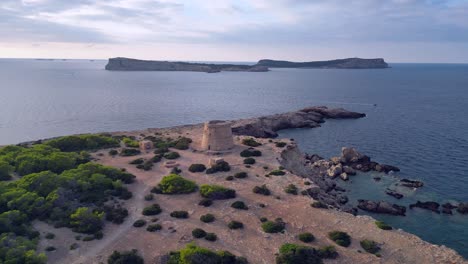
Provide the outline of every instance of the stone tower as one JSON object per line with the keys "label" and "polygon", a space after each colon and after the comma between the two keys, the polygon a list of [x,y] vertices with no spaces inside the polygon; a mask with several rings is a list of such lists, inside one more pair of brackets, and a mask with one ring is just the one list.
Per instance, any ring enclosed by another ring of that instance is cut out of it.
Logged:
{"label": "stone tower", "polygon": [[228,122],[217,120],[205,122],[204,126],[202,142],[201,146],[203,150],[212,151],[225,151],[230,149],[234,147],[232,131],[231,124]]}

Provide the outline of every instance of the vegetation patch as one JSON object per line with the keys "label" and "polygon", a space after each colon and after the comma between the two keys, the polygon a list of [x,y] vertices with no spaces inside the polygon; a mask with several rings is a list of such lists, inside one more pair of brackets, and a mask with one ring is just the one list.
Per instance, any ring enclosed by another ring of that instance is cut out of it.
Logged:
{"label": "vegetation patch", "polygon": [[234,221],[229,222],[228,225],[229,229],[242,229],[243,227],[243,223],[238,221],[232,220]]}
{"label": "vegetation patch", "polygon": [[234,176],[230,175],[231,176],[227,176],[225,179],[225,180],[230,181],[234,180]]}
{"label": "vegetation patch", "polygon": [[144,163],[144,159],[143,158],[139,158],[134,160],[133,160],[129,162],[129,164],[136,165],[142,164]]}
{"label": "vegetation patch", "polygon": [[259,194],[267,196],[271,194],[270,190],[267,188],[265,184],[261,186],[255,186],[252,191],[253,191],[253,193]]}
{"label": "vegetation patch", "polygon": [[118,155],[118,151],[114,149],[111,150],[107,153],[111,156],[115,156]]}
{"label": "vegetation patch", "polygon": [[182,137],[170,142],[170,144],[169,145],[177,149],[181,150],[185,150],[189,149],[190,143],[192,143],[192,139],[184,137]]}
{"label": "vegetation patch", "polygon": [[213,200],[205,198],[201,200],[200,199],[199,205],[201,206],[208,207],[212,205],[213,204]]}
{"label": "vegetation patch", "polygon": [[146,230],[149,232],[154,232],[158,231],[162,229],[162,226],[159,224],[151,224],[147,226]]}
{"label": "vegetation patch", "polygon": [[375,223],[377,227],[383,230],[392,230],[393,228],[389,225],[382,221],[376,221]]}
{"label": "vegetation patch", "polygon": [[125,219],[128,215],[128,210],[119,205],[117,206],[104,206],[105,218],[106,220],[116,224],[120,224],[124,222]]}
{"label": "vegetation patch", "polygon": [[232,203],[231,206],[232,208],[244,210],[248,210],[248,208],[246,204],[242,201],[236,201]]}
{"label": "vegetation patch", "polygon": [[184,219],[188,218],[189,216],[188,212],[186,211],[174,211],[170,213],[170,216],[175,218]]}
{"label": "vegetation patch", "polygon": [[214,233],[206,233],[205,240],[213,242],[217,240],[217,235]]}
{"label": "vegetation patch", "polygon": [[163,156],[162,154],[158,154],[154,155],[151,159],[151,162],[156,163],[160,162],[162,160]]}
{"label": "vegetation patch", "polygon": [[108,258],[107,263],[110,264],[144,264],[144,259],[140,256],[139,255],[137,250],[135,249],[130,250],[132,251],[125,251],[121,253],[122,252],[114,251]]}
{"label": "vegetation patch", "polygon": [[119,141],[112,137],[106,135],[89,134],[85,135],[66,136],[53,139],[49,140],[44,143],[47,145],[65,152],[74,152],[86,150],[93,150],[111,148],[119,147]]}
{"label": "vegetation patch", "polygon": [[304,232],[306,233],[302,233],[298,235],[298,239],[303,242],[305,243],[309,243],[314,241],[315,239],[315,238],[312,233],[308,232]]}
{"label": "vegetation patch", "polygon": [[126,137],[122,139],[122,141],[126,147],[133,148],[138,148],[139,146],[139,142],[133,139]]}
{"label": "vegetation patch", "polygon": [[206,170],[206,166],[203,164],[193,164],[191,165],[190,166],[188,170],[189,170],[189,171],[194,173],[199,172],[204,172]]}
{"label": "vegetation patch", "polygon": [[324,203],[319,201],[315,201],[310,205],[315,208],[319,208],[328,209],[328,206]]}
{"label": "vegetation patch", "polygon": [[205,223],[210,223],[215,221],[215,216],[212,214],[205,214],[204,216],[203,214],[200,218],[201,221]]}
{"label": "vegetation patch", "polygon": [[121,150],[120,155],[121,156],[135,156],[141,154],[141,151],[139,149],[131,148],[125,148]]}
{"label": "vegetation patch", "polygon": [[179,251],[171,252],[168,264],[232,264],[247,264],[248,262],[245,258],[241,257],[237,257],[231,253],[227,251],[217,251],[217,252],[204,248],[196,246],[194,243],[188,243],[185,248]]}
{"label": "vegetation patch", "polygon": [[343,247],[348,247],[351,243],[351,237],[345,232],[337,231],[333,231],[328,233],[328,237],[332,240],[337,244]]}
{"label": "vegetation patch", "polygon": [[285,229],[286,223],[280,218],[278,218],[274,221],[267,221],[262,224],[262,228],[264,232],[269,233],[277,233],[281,232]]}
{"label": "vegetation patch", "polygon": [[319,256],[324,259],[334,259],[339,256],[338,255],[338,254],[335,247],[333,246],[325,246],[318,249]]}
{"label": "vegetation patch", "polygon": [[298,188],[293,184],[289,184],[284,190],[286,193],[296,195],[298,194]]}
{"label": "vegetation patch", "polygon": [[142,226],[146,225],[146,221],[142,219],[138,219],[140,220],[136,220],[133,224],[133,226],[138,228],[140,227],[144,227]]}
{"label": "vegetation patch", "polygon": [[248,146],[253,147],[257,147],[261,145],[262,144],[258,142],[253,138],[246,138],[242,140],[242,144]]}
{"label": "vegetation patch", "polygon": [[205,184],[200,186],[200,193],[202,197],[207,198],[214,200],[228,199],[235,198],[236,196],[236,191],[232,189],[217,185],[209,185]]}
{"label": "vegetation patch", "polygon": [[195,182],[186,179],[176,174],[171,174],[169,175],[164,177],[158,185],[159,190],[163,194],[186,194],[191,193],[196,191],[198,187],[197,186]]}
{"label": "vegetation patch", "polygon": [[159,214],[162,212],[162,209],[161,209],[159,204],[154,204],[149,206],[148,206],[143,209],[142,214],[146,216],[158,215]]}
{"label": "vegetation patch", "polygon": [[180,157],[180,154],[177,152],[168,152],[164,154],[163,157],[170,160],[176,159]]}
{"label": "vegetation patch", "polygon": [[200,228],[195,228],[197,229],[192,230],[192,236],[195,238],[202,238],[206,236],[206,231],[204,231],[204,230]]}
{"label": "vegetation patch", "polygon": [[78,207],[74,213],[70,215],[70,225],[73,231],[80,233],[92,234],[99,231],[103,228],[104,223],[103,222],[104,217],[104,213],[87,207]]}
{"label": "vegetation patch", "polygon": [[236,178],[247,178],[248,176],[249,175],[245,172],[237,172],[239,173],[235,173],[234,176]]}
{"label": "vegetation patch", "polygon": [[276,258],[276,264],[295,264],[299,263],[310,264],[319,264],[323,263],[322,259],[318,251],[315,248],[294,244],[288,244],[290,243],[280,246],[279,253]]}
{"label": "vegetation patch", "polygon": [[244,165],[245,164],[251,165],[256,163],[256,160],[254,158],[248,157],[250,158],[245,158],[243,161]]}
{"label": "vegetation patch", "polygon": [[253,157],[257,157],[262,156],[262,152],[258,150],[252,149],[248,149],[241,151],[240,154],[241,157],[246,157],[244,158]]}
{"label": "vegetation patch", "polygon": [[55,234],[51,233],[47,233],[45,236],[45,238],[51,240],[49,239],[54,239],[55,238]]}
{"label": "vegetation patch", "polygon": [[275,170],[274,170],[269,173],[269,175],[278,176],[282,176],[286,174],[283,170],[279,169]]}
{"label": "vegetation patch", "polygon": [[146,201],[150,201],[154,199],[154,195],[152,194],[148,194],[144,196],[144,200]]}
{"label": "vegetation patch", "polygon": [[207,175],[208,174],[212,174],[218,172],[225,172],[230,171],[231,168],[228,162],[224,161],[220,161],[222,162],[219,162],[214,165],[206,170]]}
{"label": "vegetation patch", "polygon": [[367,252],[373,254],[375,254],[379,252],[381,248],[379,246],[377,242],[370,240],[365,239],[365,240],[360,241],[360,244],[363,249]]}
{"label": "vegetation patch", "polygon": [[276,142],[275,145],[276,147],[281,148],[285,147],[287,144],[286,142]]}

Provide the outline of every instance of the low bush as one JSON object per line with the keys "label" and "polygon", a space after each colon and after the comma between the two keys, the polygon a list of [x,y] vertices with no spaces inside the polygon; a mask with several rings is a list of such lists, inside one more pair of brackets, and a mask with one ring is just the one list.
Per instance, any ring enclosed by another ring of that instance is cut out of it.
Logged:
{"label": "low bush", "polygon": [[201,206],[208,207],[212,205],[213,204],[213,200],[205,198],[206,199],[202,199],[198,204]]}
{"label": "low bush", "polygon": [[149,232],[153,232],[158,231],[162,229],[162,226],[159,224],[151,224],[147,226],[146,230]]}
{"label": "low bush", "polygon": [[161,161],[163,157],[162,154],[158,154],[154,155],[150,160],[152,161],[150,162],[157,163]]}
{"label": "low bush", "polygon": [[203,164],[192,164],[188,169],[189,171],[194,173],[198,172],[202,172],[206,170],[206,166]]}
{"label": "low bush", "polygon": [[234,180],[234,176],[230,175],[231,176],[227,176],[225,179],[225,180],[230,181]]}
{"label": "low bush", "polygon": [[363,249],[367,252],[373,254],[375,254],[380,251],[381,248],[379,246],[375,241],[365,239],[365,240],[360,241],[360,244]]}
{"label": "low bush", "polygon": [[243,223],[238,221],[232,220],[234,221],[229,222],[228,225],[229,229],[242,229],[243,227]]}
{"label": "low bush", "polygon": [[134,148],[138,148],[139,146],[139,142],[130,138],[126,138],[128,137],[124,138],[123,137],[122,141],[126,147]]}
{"label": "low bush", "polygon": [[166,153],[170,151],[169,150],[167,147],[163,146],[162,147],[158,147],[152,152],[157,155],[161,155]]}
{"label": "low bush", "polygon": [[255,186],[252,191],[253,191],[253,193],[259,194],[267,196],[271,194],[270,190],[267,188],[265,184],[261,186]]}
{"label": "low bush", "polygon": [[207,175],[208,174],[212,174],[218,172],[225,172],[230,171],[231,168],[228,162],[224,161],[220,161],[222,162],[219,162],[214,165],[206,170]]}
{"label": "low bush", "polygon": [[232,208],[244,210],[248,210],[248,208],[243,201],[236,201],[232,203],[231,206]]}
{"label": "low bush", "polygon": [[248,157],[250,158],[245,158],[243,161],[244,165],[245,164],[251,165],[256,163],[256,160],[254,158]]}
{"label": "low bush", "polygon": [[125,148],[121,150],[120,155],[121,156],[133,156],[141,154],[141,151],[137,149],[131,148]]}
{"label": "low bush", "polygon": [[286,193],[296,195],[298,194],[298,188],[293,184],[289,184],[284,190]]}
{"label": "low bush", "polygon": [[75,250],[75,249],[79,248],[79,244],[75,243],[72,243],[74,244],[70,245],[69,249],[71,250]]}
{"label": "low bush", "polygon": [[185,194],[195,192],[197,189],[197,185],[192,181],[186,179],[176,174],[171,174],[169,175],[164,177],[158,185],[158,187],[160,190],[162,194]]}
{"label": "low bush", "polygon": [[307,181],[306,182],[305,180],[304,185],[311,185],[311,182]]}
{"label": "low bush", "polygon": [[214,233],[206,233],[205,240],[210,241],[212,242],[217,240],[217,235]]}
{"label": "low bush", "polygon": [[104,209],[105,214],[105,218],[106,220],[116,224],[120,224],[124,222],[125,219],[128,215],[128,211],[127,209],[120,206],[105,206]]}
{"label": "low bush", "polygon": [[195,238],[201,238],[205,237],[207,233],[203,229],[199,228],[197,228],[192,231],[192,236]]}
{"label": "low bush", "polygon": [[300,192],[302,196],[303,194],[304,196],[309,195],[308,191],[307,190],[303,190]]}
{"label": "low bush", "polygon": [[138,252],[135,248],[130,251],[125,251],[121,253],[117,251],[114,251],[109,257],[107,261],[108,264],[144,264],[144,260],[140,255],[139,257]]}
{"label": "low bush", "polygon": [[111,156],[115,156],[118,155],[118,151],[114,149],[111,150],[107,153]]}
{"label": "low bush", "polygon": [[128,163],[134,165],[142,164],[144,163],[144,159],[143,158],[139,158],[134,160],[133,160]]}
{"label": "low bush", "polygon": [[315,208],[319,208],[328,209],[328,206],[325,204],[319,201],[315,201],[310,205]]}
{"label": "low bush", "polygon": [[276,142],[275,145],[277,147],[282,148],[286,146],[288,144],[285,142]]}
{"label": "low bush", "polygon": [[152,194],[148,194],[144,196],[144,200],[149,201],[150,201],[154,199],[154,195]]}
{"label": "low bush", "polygon": [[245,172],[237,172],[239,173],[235,173],[234,176],[236,178],[247,178],[248,176],[249,175]]}
{"label": "low bush", "polygon": [[189,147],[190,143],[192,143],[192,139],[184,137],[182,137],[176,140],[171,142],[170,144],[175,148],[181,150],[187,150]]}
{"label": "low bush", "polygon": [[54,239],[55,238],[55,234],[51,233],[47,233],[45,236],[46,239]]}
{"label": "low bush", "polygon": [[242,144],[248,146],[253,147],[257,147],[261,145],[262,144],[258,142],[253,138],[246,138],[242,140]]}
{"label": "low bush", "polygon": [[262,224],[262,228],[264,232],[269,233],[276,233],[281,232],[285,229],[286,223],[280,218],[278,218],[274,221],[267,221]]}
{"label": "low bush", "polygon": [[170,213],[170,216],[175,218],[184,219],[188,218],[189,216],[188,212],[186,211],[174,211]]}
{"label": "low bush", "polygon": [[286,174],[283,170],[277,169],[278,170],[274,170],[269,173],[269,175],[278,176],[282,176]]}
{"label": "low bush", "polygon": [[252,149],[247,149],[245,150],[244,150],[240,152],[240,156],[245,158],[252,157],[257,157],[262,156],[262,152],[258,150]]}
{"label": "low bush", "polygon": [[85,242],[87,242],[92,241],[96,238],[93,236],[86,236],[81,240]]}
{"label": "low bush", "polygon": [[52,246],[49,246],[44,249],[49,252],[57,250],[56,249],[56,248]]}
{"label": "low bush", "polygon": [[165,153],[163,157],[170,160],[176,159],[180,157],[180,154],[177,152],[169,152]]}
{"label": "low bush", "polygon": [[298,239],[303,242],[305,243],[309,243],[314,241],[315,239],[315,237],[309,232],[304,232],[306,233],[302,233],[298,235]]}
{"label": "low bush", "polygon": [[201,185],[200,189],[200,193],[202,197],[211,199],[215,200],[228,199],[235,198],[236,196],[236,191],[232,189],[217,185],[210,185],[204,184],[206,185]]}
{"label": "low bush", "polygon": [[301,263],[308,264],[321,264],[323,263],[322,259],[319,254],[319,253],[316,249],[309,247],[295,244],[291,244],[284,244],[279,248],[279,253],[276,257],[276,264],[297,264]]}
{"label": "low bush", "polygon": [[204,214],[206,215],[202,215],[200,218],[201,221],[205,223],[210,223],[214,221],[215,221],[215,216],[212,214]]}
{"label": "low bush", "polygon": [[319,256],[324,259],[335,259],[338,255],[338,254],[335,247],[333,246],[325,246],[318,249]]}
{"label": "low bush", "polygon": [[157,215],[161,213],[162,211],[162,210],[159,205],[160,204],[154,204],[144,208],[142,212],[143,215],[148,216]]}
{"label": "low bush", "polygon": [[376,221],[375,223],[377,227],[383,230],[392,230],[393,228],[389,225],[382,221]]}
{"label": "low bush", "polygon": [[262,217],[258,220],[261,220],[259,221],[263,223],[268,221],[269,220],[265,217]]}
{"label": "low bush", "polygon": [[194,243],[190,243],[184,248],[179,251],[171,252],[169,257],[168,264],[232,264],[247,264],[248,262],[245,258],[241,257],[237,257],[231,253],[227,251],[221,251],[215,252],[206,248],[198,247]]}
{"label": "low bush", "polygon": [[133,224],[134,227],[144,227],[142,226],[146,225],[146,221],[142,219],[138,219],[140,220],[136,220]]}
{"label": "low bush", "polygon": [[328,233],[328,237],[332,240],[337,244],[344,247],[348,247],[351,243],[351,238],[347,233],[339,231],[333,231]]}
{"label": "low bush", "polygon": [[170,172],[170,174],[176,174],[181,175],[179,174],[183,171],[178,167],[174,167]]}

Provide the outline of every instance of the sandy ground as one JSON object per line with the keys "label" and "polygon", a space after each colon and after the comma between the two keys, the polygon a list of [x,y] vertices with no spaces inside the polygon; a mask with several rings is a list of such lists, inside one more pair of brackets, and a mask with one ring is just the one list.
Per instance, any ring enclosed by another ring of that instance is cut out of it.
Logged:
{"label": "sandy ground", "polygon": [[[304,179],[288,173],[284,176],[275,176],[265,177],[265,174],[279,166],[277,160],[281,150],[268,140],[258,139],[264,144],[257,148],[263,152],[263,157],[256,157],[257,163],[250,168],[245,167],[238,153],[247,147],[240,145],[241,137],[235,136],[236,147],[229,153],[221,155],[232,167],[231,171],[208,175],[204,173],[190,173],[187,168],[193,163],[201,163],[208,165],[209,159],[213,157],[193,149],[183,151],[177,150],[182,156],[176,161],[180,163],[181,175],[196,182],[200,185],[205,183],[222,185],[236,190],[238,198],[214,202],[210,208],[197,205],[201,198],[198,193],[183,195],[155,195],[154,201],[145,201],[144,196],[171,170],[164,167],[164,161],[158,163],[149,171],[138,170],[127,162],[140,157],[150,158],[154,155],[150,153],[131,157],[110,157],[105,150],[92,154],[97,158],[99,163],[126,169],[137,177],[137,182],[127,186],[134,196],[123,204],[131,213],[122,225],[106,223],[104,239],[87,242],[75,240],[76,234],[66,228],[56,229],[42,222],[35,222],[35,227],[43,233],[52,232],[57,238],[50,240],[42,239],[39,246],[40,252],[48,246],[54,246],[58,250],[46,253],[50,263],[105,263],[109,255],[115,250],[128,250],[136,248],[145,259],[145,263],[157,263],[158,256],[184,247],[186,243],[193,241],[191,231],[198,227],[217,234],[218,240],[212,243],[203,239],[195,239],[197,245],[216,250],[228,250],[237,255],[246,257],[252,263],[274,263],[275,255],[282,243],[302,243],[297,238],[298,233],[311,232],[317,239],[308,245],[315,247],[335,245],[340,256],[334,260],[325,260],[324,263],[467,263],[451,249],[430,244],[412,235],[399,230],[385,231],[376,227],[372,218],[365,216],[355,216],[337,211],[312,208],[310,205],[313,200],[307,196],[286,194],[283,189],[292,182],[301,190],[308,188],[304,183]],[[159,203],[164,211],[157,217],[164,229],[153,233],[146,231],[146,227],[138,228],[131,226],[136,219],[145,219],[149,222],[154,217],[142,216],[142,209],[153,203]],[[173,138],[181,135],[193,138],[192,148],[196,148],[201,138],[201,128],[188,126],[180,128],[126,133],[136,135],[160,132]],[[280,217],[287,223],[285,234],[267,234],[262,231],[259,217],[266,217],[270,220]],[[341,229],[352,236],[351,247],[345,248],[336,245],[327,236],[327,232]],[[369,239],[379,242],[382,248],[381,259],[371,254],[357,252],[363,251],[359,244],[361,239]],[[269,197],[252,193],[253,186],[265,184],[273,192]],[[188,219],[176,219],[169,216],[172,210],[187,210],[190,215]],[[225,177],[244,170],[249,174],[248,178],[226,181]],[[230,230],[226,225],[232,220],[244,222],[244,230]],[[231,203],[237,200],[243,201],[249,206],[249,210],[238,210],[230,207]],[[204,223],[199,220],[200,216],[207,213],[215,214],[216,220],[212,223]],[[73,243],[77,243],[80,248],[73,250],[68,249]],[[260,203],[266,204],[265,208],[259,207]],[[270,167],[265,171],[264,166]]]}

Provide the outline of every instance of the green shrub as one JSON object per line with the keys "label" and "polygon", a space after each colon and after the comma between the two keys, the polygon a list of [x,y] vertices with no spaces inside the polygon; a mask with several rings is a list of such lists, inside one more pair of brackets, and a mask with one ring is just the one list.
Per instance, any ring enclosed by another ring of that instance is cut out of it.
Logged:
{"label": "green shrub", "polygon": [[197,228],[192,231],[192,236],[195,238],[202,238],[206,236],[206,232],[203,229]]}
{"label": "green shrub", "polygon": [[105,214],[102,212],[94,211],[87,207],[78,207],[74,213],[70,215],[70,224],[74,232],[91,234],[96,232],[102,229],[104,225],[103,219]]}
{"label": "green shrub", "polygon": [[51,233],[47,233],[45,236],[46,239],[54,239],[55,238],[55,234]]}
{"label": "green shrub", "polygon": [[385,230],[392,230],[393,228],[389,225],[382,221],[376,221],[375,223],[378,228]]}
{"label": "green shrub", "polygon": [[143,209],[142,214],[146,216],[157,215],[161,213],[162,211],[162,210],[159,205],[160,204],[154,204],[149,206],[148,206]]}
{"label": "green shrub", "polygon": [[236,198],[236,191],[232,189],[226,188],[222,186],[216,185],[209,185],[205,184],[200,186],[200,193],[202,197],[211,199],[215,200],[226,199]]}
{"label": "green shrub", "polygon": [[365,239],[365,240],[360,241],[360,244],[363,249],[367,252],[373,254],[375,254],[380,251],[380,248],[378,244],[374,241]]}
{"label": "green shrub", "polygon": [[48,140],[45,144],[58,149],[65,152],[75,152],[85,150],[92,150],[119,147],[119,141],[109,136],[89,134],[87,135],[65,136],[50,140]]}
{"label": "green shrub", "polygon": [[284,190],[286,193],[296,195],[298,194],[298,190],[296,186],[293,184],[289,184]]}
{"label": "green shrub", "polygon": [[244,158],[253,157],[257,157],[262,156],[262,152],[258,150],[252,149],[248,149],[241,151],[240,154],[241,157],[246,157]]}
{"label": "green shrub", "polygon": [[210,241],[212,242],[217,240],[217,235],[214,233],[206,233],[205,240]]}
{"label": "green shrub", "polygon": [[235,173],[234,176],[236,178],[247,178],[248,176],[249,175],[245,172],[237,172],[239,173]]}
{"label": "green shrub", "polygon": [[146,230],[149,232],[153,232],[158,231],[162,229],[162,226],[159,224],[151,224],[147,226]]}
{"label": "green shrub", "polygon": [[141,154],[141,151],[137,149],[131,148],[125,148],[121,150],[120,155],[121,156],[133,156]]}
{"label": "green shrub", "polygon": [[183,171],[179,168],[177,167],[176,167],[172,168],[172,169],[170,173],[171,174],[176,174],[181,175],[179,174]]}
{"label": "green shrub", "polygon": [[282,176],[286,174],[285,172],[279,169],[275,170],[274,170],[269,173],[269,175],[278,176]]}
{"label": "green shrub", "polygon": [[200,207],[201,206],[208,207],[212,205],[213,203],[214,202],[210,199],[205,198],[203,199],[199,202]]}
{"label": "green shrub", "polygon": [[303,242],[305,243],[309,243],[314,241],[315,239],[315,237],[309,232],[304,232],[306,233],[302,233],[298,235],[298,239]]}
{"label": "green shrub", "polygon": [[186,150],[188,149],[190,144],[192,141],[192,139],[184,137],[182,137],[172,142],[171,143],[172,146],[177,149],[182,150]]}
{"label": "green shrub", "polygon": [[157,147],[154,151],[153,153],[157,155],[162,155],[170,151],[169,150],[167,147]]}
{"label": "green shrub", "polygon": [[305,180],[304,185],[311,185],[311,182],[307,181],[306,182]]}
{"label": "green shrub", "polygon": [[144,163],[144,159],[143,158],[139,158],[134,160],[133,160],[128,163],[130,164],[137,165],[142,164]]}
{"label": "green shrub", "polygon": [[310,205],[315,208],[319,208],[328,209],[328,206],[325,204],[319,201],[315,201]]}
{"label": "green shrub", "polygon": [[261,145],[262,144],[258,142],[253,138],[246,138],[242,140],[242,144],[248,146],[253,147],[257,147]]}
{"label": "green shrub", "polygon": [[198,172],[202,172],[206,170],[206,166],[203,164],[193,164],[191,165],[190,166],[188,170],[189,170],[189,171],[194,173]]}
{"label": "green shrub", "polygon": [[164,154],[164,158],[171,160],[176,159],[180,157],[180,154],[177,152],[168,152]]}
{"label": "green shrub", "polygon": [[318,249],[319,256],[324,259],[335,259],[338,255],[338,254],[334,246],[325,246]]}
{"label": "green shrub", "polygon": [[234,176],[230,175],[231,176],[227,176],[225,179],[225,180],[230,181],[234,180]]}
{"label": "green shrub", "polygon": [[328,233],[328,237],[332,240],[337,244],[344,247],[348,247],[351,243],[351,238],[347,233],[339,231],[333,231]]}
{"label": "green shrub", "polygon": [[262,228],[264,232],[269,233],[276,233],[281,232],[285,229],[286,223],[280,218],[278,218],[274,221],[267,221],[262,224]]}
{"label": "green shrub", "polygon": [[261,217],[260,219],[261,220],[259,221],[263,223],[268,221],[269,220],[265,217]]}
{"label": "green shrub", "polygon": [[252,191],[254,192],[252,193],[261,194],[267,196],[271,194],[270,190],[267,188],[265,184],[263,185],[259,187],[260,186],[255,186]]}
{"label": "green shrub", "polygon": [[57,250],[56,249],[56,248],[52,246],[49,246],[44,249],[49,252]]}
{"label": "green shrub", "polygon": [[251,158],[247,158],[243,160],[244,165],[245,164],[247,164],[251,165],[256,163],[256,160],[255,159],[250,157]]}
{"label": "green shrub", "polygon": [[275,145],[277,147],[282,148],[286,146],[288,144],[284,142],[276,142]]}
{"label": "green shrub", "polygon": [[206,174],[212,174],[218,172],[225,172],[230,171],[231,168],[228,162],[224,161],[220,161],[222,162],[219,162],[214,165],[206,170]]}
{"label": "green shrub", "polygon": [[130,138],[126,138],[128,137],[125,138],[124,137],[122,141],[126,147],[137,148],[139,147],[139,142]]}
{"label": "green shrub", "polygon": [[108,258],[107,263],[110,264],[144,264],[144,260],[140,255],[139,257],[138,252],[135,248],[130,251],[125,251],[121,253],[117,251],[114,251]]}
{"label": "green shrub", "polygon": [[162,194],[185,194],[195,192],[197,189],[197,185],[192,181],[186,179],[176,174],[171,174],[169,175],[164,177],[158,185],[159,188]]}
{"label": "green shrub", "polygon": [[248,208],[243,201],[236,201],[232,203],[231,206],[232,208],[244,210],[248,210]]}
{"label": "green shrub", "polygon": [[125,208],[118,206],[104,206],[105,218],[106,220],[116,224],[121,224],[128,215],[128,210]]}
{"label": "green shrub", "polygon": [[214,221],[215,221],[215,216],[212,214],[204,214],[206,215],[202,215],[200,218],[201,221],[205,223],[210,223]]}
{"label": "green shrub", "polygon": [[238,221],[232,220],[234,221],[229,222],[228,225],[229,229],[242,229],[243,227],[243,223]]}
{"label": "green shrub", "polygon": [[144,227],[142,226],[146,225],[146,221],[142,219],[138,219],[140,220],[136,220],[133,224],[134,227]]}
{"label": "green shrub", "polygon": [[248,263],[246,259],[242,257],[237,257],[231,253],[227,251],[221,251],[215,252],[208,249],[196,246],[194,243],[188,243],[184,249],[175,252],[171,252],[168,264],[219,264],[246,264]]}
{"label": "green shrub", "polygon": [[184,219],[188,218],[189,216],[188,212],[186,211],[174,211],[170,213],[170,216],[175,218]]}
{"label": "green shrub", "polygon": [[160,162],[162,160],[163,156],[161,154],[158,154],[154,155],[151,159],[150,158],[151,162],[156,163]]}
{"label": "green shrub", "polygon": [[107,153],[111,156],[115,156],[118,155],[118,151],[114,149],[111,150]]}
{"label": "green shrub", "polygon": [[74,244],[70,245],[69,249],[71,250],[75,250],[75,249],[79,248],[79,244],[75,243],[72,243]]}
{"label": "green shrub", "polygon": [[96,238],[93,236],[86,236],[81,240],[85,242],[87,242],[92,241]]}
{"label": "green shrub", "polygon": [[137,165],[136,167],[139,169],[141,169],[147,171],[151,170],[153,166],[153,162],[151,160],[147,160],[149,161],[146,161],[142,164]]}
{"label": "green shrub", "polygon": [[152,194],[148,194],[144,196],[144,200],[149,201],[150,201],[154,199],[154,195]]}
{"label": "green shrub", "polygon": [[298,264],[302,263],[307,264],[319,264],[323,263],[318,251],[313,248],[305,246],[294,244],[284,244],[279,248],[279,253],[276,258],[276,264]]}

